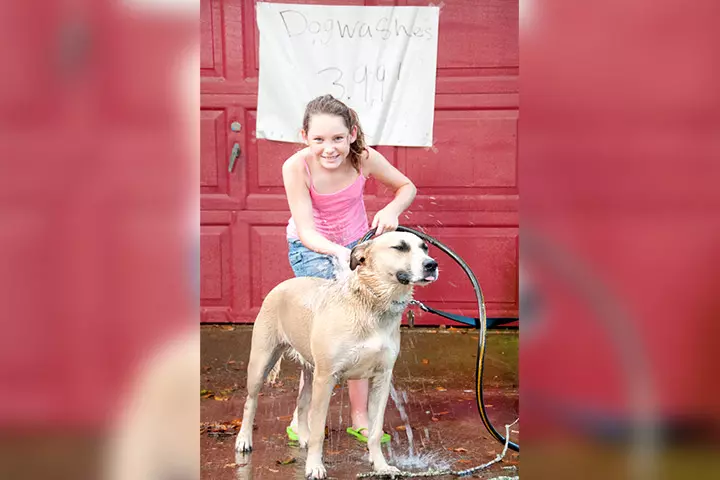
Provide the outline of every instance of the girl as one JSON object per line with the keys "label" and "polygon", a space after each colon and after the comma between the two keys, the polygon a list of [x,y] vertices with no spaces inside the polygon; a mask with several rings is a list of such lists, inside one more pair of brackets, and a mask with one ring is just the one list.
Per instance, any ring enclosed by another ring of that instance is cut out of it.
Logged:
{"label": "girl", "polygon": [[[339,265],[348,265],[351,249],[369,229],[363,195],[364,186],[368,177],[372,176],[395,192],[394,199],[374,216],[371,227],[377,229],[377,236],[398,226],[399,215],[411,205],[417,191],[412,182],[395,168],[377,151],[366,146],[362,130],[356,112],[330,95],[324,95],[313,100],[307,105],[303,119],[302,138],[307,147],[298,152],[285,161],[282,168],[283,179],[291,214],[287,229],[290,264],[296,276],[334,278],[335,270],[332,257],[336,257]],[[368,428],[368,379],[348,381],[352,425],[346,432],[367,443]],[[297,408],[293,420],[287,431],[289,438],[296,440]],[[390,436],[383,433],[382,442],[389,442]]]}

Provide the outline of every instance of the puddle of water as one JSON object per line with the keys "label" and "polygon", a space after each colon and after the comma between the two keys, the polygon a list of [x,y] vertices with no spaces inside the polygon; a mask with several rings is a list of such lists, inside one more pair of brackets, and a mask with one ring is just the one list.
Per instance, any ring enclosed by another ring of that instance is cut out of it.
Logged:
{"label": "puddle of water", "polygon": [[440,454],[436,453],[421,453],[416,455],[409,455],[395,456],[393,460],[393,464],[402,470],[406,470],[410,469],[415,470],[426,470],[430,469],[437,470],[451,469],[451,464],[448,462],[440,458]]}

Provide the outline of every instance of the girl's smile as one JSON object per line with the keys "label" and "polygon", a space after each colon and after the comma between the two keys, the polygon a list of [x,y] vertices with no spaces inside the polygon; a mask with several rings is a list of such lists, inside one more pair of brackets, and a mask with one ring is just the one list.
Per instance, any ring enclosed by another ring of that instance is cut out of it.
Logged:
{"label": "girl's smile", "polygon": [[317,159],[321,166],[327,169],[336,169],[341,166],[348,155],[350,151],[350,145],[355,139],[355,135],[351,133],[340,116],[324,114],[318,114],[312,116],[307,132],[304,132],[304,138],[314,157]]}

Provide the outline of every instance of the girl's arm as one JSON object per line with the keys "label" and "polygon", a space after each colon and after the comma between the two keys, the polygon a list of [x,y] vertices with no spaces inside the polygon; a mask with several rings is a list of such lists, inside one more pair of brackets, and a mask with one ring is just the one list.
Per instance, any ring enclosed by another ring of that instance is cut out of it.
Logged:
{"label": "girl's arm", "polygon": [[316,231],[312,211],[312,205],[309,190],[305,178],[305,171],[302,160],[303,153],[299,152],[284,162],[282,169],[283,181],[290,210],[297,229],[298,235],[302,243],[308,248],[317,252],[336,256],[343,261],[347,258],[349,262],[349,250],[345,247],[331,242]]}
{"label": "girl's arm", "polygon": [[368,147],[368,155],[363,164],[363,169],[367,176],[373,176],[385,185],[395,191],[395,196],[393,200],[376,214],[372,223],[372,228],[377,228],[377,235],[382,234],[383,232],[395,230],[398,226],[400,214],[410,206],[416,195],[416,188],[412,182],[398,170],[390,164],[386,158],[374,149]]}

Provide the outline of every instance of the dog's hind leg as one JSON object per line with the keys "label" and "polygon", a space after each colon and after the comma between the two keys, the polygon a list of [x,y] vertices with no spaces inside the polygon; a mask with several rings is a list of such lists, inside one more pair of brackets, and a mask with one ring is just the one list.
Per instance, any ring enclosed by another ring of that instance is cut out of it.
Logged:
{"label": "dog's hind leg", "polygon": [[266,382],[270,384],[271,385],[275,385],[281,369],[281,365],[283,358],[282,354],[271,370],[266,380]]}
{"label": "dog's hind leg", "polygon": [[312,396],[313,372],[313,367],[303,363],[303,369],[301,373],[300,389],[298,394],[296,411],[297,419],[297,431],[301,448],[306,448],[309,440],[309,428],[308,421],[310,404]]}
{"label": "dog's hind leg", "polygon": [[400,473],[400,470],[388,464],[383,456],[381,448],[381,439],[383,432],[384,415],[389,395],[392,378],[392,370],[390,369],[378,374],[372,378],[372,383],[368,403],[369,429],[368,446],[370,462],[372,463],[374,471],[379,474],[391,475]]}
{"label": "dog's hind leg", "polygon": [[266,328],[259,317],[254,328],[250,356],[247,373],[247,396],[244,408],[242,424],[236,440],[235,448],[238,453],[252,450],[252,433],[254,418],[256,412],[258,395],[265,379],[286,348],[278,342],[275,334]]}

